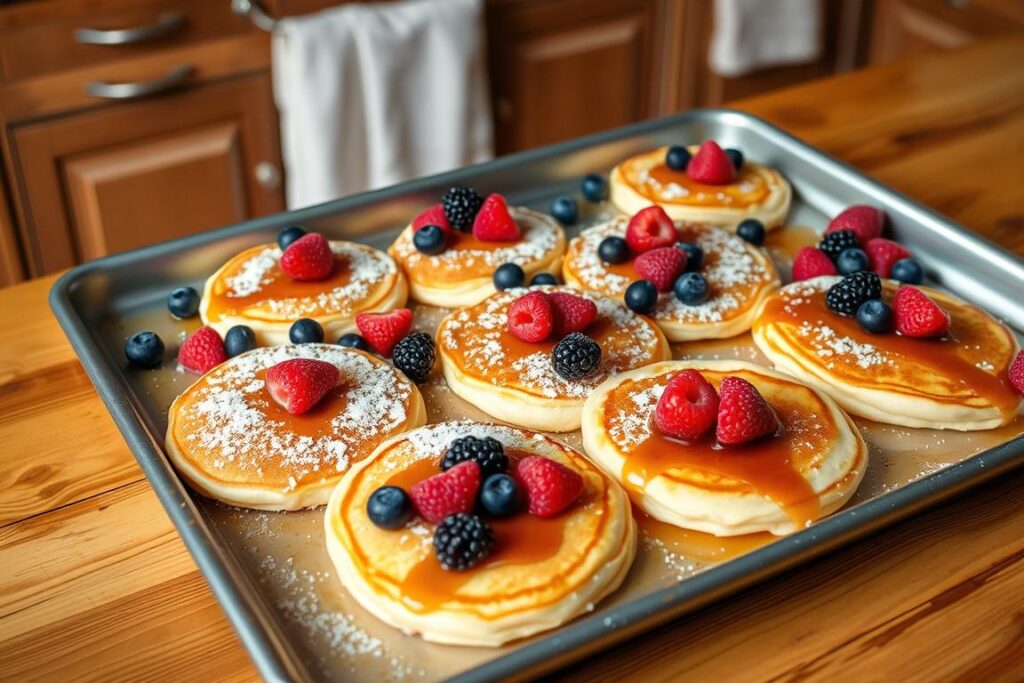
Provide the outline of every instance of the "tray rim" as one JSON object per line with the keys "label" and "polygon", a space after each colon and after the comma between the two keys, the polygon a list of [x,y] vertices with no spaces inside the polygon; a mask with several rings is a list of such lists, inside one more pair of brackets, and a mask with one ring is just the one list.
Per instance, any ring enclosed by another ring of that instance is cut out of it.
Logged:
{"label": "tray rim", "polygon": [[[164,453],[159,436],[151,434],[133,401],[124,374],[113,366],[72,303],[73,290],[88,276],[171,251],[180,251],[278,225],[286,215],[288,222],[303,223],[396,195],[410,193],[444,182],[469,178],[483,170],[496,171],[684,123],[723,117],[734,118],[745,126],[781,138],[804,155],[827,164],[847,182],[870,194],[883,194],[932,231],[953,242],[970,245],[1024,277],[1024,260],[983,236],[978,235],[753,114],[730,108],[692,109],[671,116],[653,119],[289,212],[268,216],[98,259],[70,269],[56,280],[49,293],[50,307],[111,416],[262,677],[268,680],[310,680],[314,678],[277,626],[273,611],[209,528]],[[829,550],[866,535],[1023,464],[1024,435],[878,496],[841,510],[812,526],[714,568],[602,613],[600,619],[587,616],[558,628],[528,645],[456,675],[450,680],[463,682],[518,678],[551,670],[766,579]]]}

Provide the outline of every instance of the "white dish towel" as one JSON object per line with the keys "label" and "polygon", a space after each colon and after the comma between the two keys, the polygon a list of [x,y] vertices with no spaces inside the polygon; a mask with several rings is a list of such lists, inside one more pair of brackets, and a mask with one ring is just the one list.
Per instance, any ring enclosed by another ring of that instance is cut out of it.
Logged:
{"label": "white dish towel", "polygon": [[482,0],[406,0],[375,4],[353,3],[311,15],[281,20],[275,29],[272,49],[274,93],[280,117],[288,208],[296,208],[489,159],[492,155],[492,129],[486,75]]}
{"label": "white dish towel", "polygon": [[811,62],[819,56],[821,48],[821,0],[715,0],[713,33],[709,48],[709,65],[716,74],[726,77],[740,76],[766,67]]}

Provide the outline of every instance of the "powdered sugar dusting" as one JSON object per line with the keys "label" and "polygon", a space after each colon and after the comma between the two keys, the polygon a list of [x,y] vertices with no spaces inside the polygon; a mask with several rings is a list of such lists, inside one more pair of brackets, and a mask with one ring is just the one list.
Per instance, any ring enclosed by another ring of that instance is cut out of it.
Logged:
{"label": "powdered sugar dusting", "polygon": [[412,456],[416,460],[438,456],[444,453],[453,440],[466,436],[473,436],[479,438],[492,437],[501,442],[505,448],[521,448],[524,441],[533,441],[546,444],[547,440],[542,434],[521,431],[514,428],[501,425],[484,424],[468,421],[452,421],[425,426],[406,433],[405,438],[411,449]]}

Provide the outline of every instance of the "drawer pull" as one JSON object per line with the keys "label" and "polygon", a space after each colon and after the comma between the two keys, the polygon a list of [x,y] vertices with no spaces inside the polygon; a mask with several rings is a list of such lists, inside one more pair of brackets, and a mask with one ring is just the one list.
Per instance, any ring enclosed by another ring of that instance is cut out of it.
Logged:
{"label": "drawer pull", "polygon": [[114,83],[99,81],[92,81],[85,84],[85,91],[88,95],[99,98],[118,100],[136,99],[156,94],[170,90],[182,84],[191,74],[193,70],[191,66],[185,65],[179,65],[173,67],[166,75],[149,81],[121,83]]}
{"label": "drawer pull", "polygon": [[140,43],[170,35],[182,29],[186,23],[186,18],[182,13],[176,12],[163,13],[154,23],[122,29],[110,29],[80,28],[75,30],[74,36],[76,43],[90,45],[122,45]]}

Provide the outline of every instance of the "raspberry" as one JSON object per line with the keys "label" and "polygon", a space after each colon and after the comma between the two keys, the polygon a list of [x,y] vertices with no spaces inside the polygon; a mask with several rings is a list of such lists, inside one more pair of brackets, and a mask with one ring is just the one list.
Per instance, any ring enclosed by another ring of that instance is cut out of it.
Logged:
{"label": "raspberry", "polygon": [[778,420],[772,408],[751,383],[739,377],[729,376],[723,379],[719,387],[719,407],[717,421],[716,435],[719,442],[725,445],[736,445],[748,442],[774,433],[778,427]]}
{"label": "raspberry", "polygon": [[417,383],[423,383],[429,376],[435,363],[435,352],[434,343],[430,335],[422,332],[414,332],[402,338],[394,347],[392,353],[392,361],[395,367],[402,371],[408,378]]}
{"label": "raspberry", "polygon": [[463,571],[474,567],[491,554],[495,540],[493,530],[477,516],[468,514],[458,513],[446,517],[435,530],[433,541],[434,552],[443,569],[448,570]]}
{"label": "raspberry", "polygon": [[331,363],[307,358],[294,358],[278,363],[266,371],[266,386],[272,398],[291,414],[301,414],[308,411],[336,386],[340,375],[338,368]]}
{"label": "raspberry", "polygon": [[210,327],[202,327],[189,336],[180,347],[178,355],[178,362],[186,369],[195,373],[203,374],[228,359],[224,345],[218,333]]}
{"label": "raspberry", "polygon": [[468,513],[472,511],[481,481],[481,473],[479,465],[472,461],[466,461],[409,487],[409,494],[419,515],[429,522],[436,524],[441,522],[446,516],[458,513]]}
{"label": "raspberry", "polygon": [[884,212],[880,209],[872,206],[862,205],[854,205],[843,210],[830,221],[825,232],[827,234],[842,230],[854,232],[862,245],[882,235],[885,218]]}
{"label": "raspberry", "polygon": [[579,332],[572,332],[556,344],[552,352],[552,360],[554,368],[557,374],[564,379],[569,380],[581,379],[591,374],[599,368],[602,354],[600,345],[589,337]]}
{"label": "raspberry", "polygon": [[412,222],[412,228],[414,233],[423,227],[430,225],[438,226],[444,234],[447,241],[452,232],[452,228],[446,215],[442,205],[439,203],[428,208],[416,216]]}
{"label": "raspberry", "polygon": [[536,343],[546,340],[551,334],[554,327],[554,313],[549,298],[543,291],[532,291],[516,299],[509,307],[507,315],[507,327],[510,333],[521,340],[530,343]]}
{"label": "raspberry", "polygon": [[563,292],[552,292],[547,295],[554,314],[554,332],[556,336],[561,337],[573,332],[581,332],[589,326],[597,317],[597,308],[595,302],[581,296]]}
{"label": "raspberry", "polygon": [[653,249],[643,253],[634,260],[634,267],[641,278],[651,281],[660,292],[668,292],[672,289],[676,279],[686,269],[687,257],[685,252],[672,246]]}
{"label": "raspberry", "polygon": [[473,235],[479,240],[494,242],[516,241],[522,236],[518,225],[509,213],[504,196],[497,194],[490,194],[483,203],[476,216],[472,226]]}
{"label": "raspberry", "polygon": [[553,517],[567,508],[578,499],[584,488],[584,481],[579,473],[551,459],[541,456],[529,456],[517,462],[513,475],[525,493],[528,513],[540,517]]}
{"label": "raspberry", "polygon": [[894,241],[882,238],[875,238],[868,241],[864,246],[869,258],[870,269],[883,278],[890,277],[892,266],[898,261],[911,256],[910,252]]}
{"label": "raspberry", "polygon": [[654,415],[656,427],[664,434],[687,441],[696,441],[711,429],[717,417],[719,401],[718,396],[713,386],[697,371],[690,369],[681,372],[670,380],[658,401]]}
{"label": "raspberry", "polygon": [[828,256],[834,262],[844,250],[851,248],[859,248],[861,245],[857,236],[854,232],[847,230],[842,230],[825,234],[817,247]]}
{"label": "raspberry", "polygon": [[356,326],[363,337],[377,353],[386,357],[391,355],[393,349],[400,339],[408,333],[412,324],[412,313],[410,309],[402,308],[386,313],[361,313],[356,316]]}
{"label": "raspberry", "polygon": [[1009,379],[1013,387],[1022,395],[1024,395],[1024,349],[1018,353],[1018,354],[1009,369]]}
{"label": "raspberry", "polygon": [[861,271],[845,277],[829,289],[826,295],[826,304],[829,309],[838,314],[849,317],[854,316],[859,306],[869,299],[879,299],[881,295],[881,283],[877,274],[867,271]]}
{"label": "raspberry", "polygon": [[902,335],[910,337],[942,337],[948,332],[950,321],[949,315],[935,302],[920,290],[914,287],[905,285],[899,287],[894,297],[893,304],[897,331]]}
{"label": "raspberry", "polygon": [[794,259],[792,269],[792,281],[800,281],[820,276],[837,274],[836,266],[830,258],[822,251],[814,247],[803,247],[797,253]]}
{"label": "raspberry", "polygon": [[675,226],[672,220],[661,206],[650,206],[640,211],[630,219],[625,235],[626,241],[631,251],[636,255],[652,249],[663,247],[672,246],[678,238]]}
{"label": "raspberry", "polygon": [[445,471],[460,463],[467,461],[475,461],[480,467],[484,478],[490,475],[507,471],[509,464],[509,459],[505,454],[501,442],[492,437],[479,438],[472,436],[465,436],[457,439],[450,444],[440,464],[441,469]]}
{"label": "raspberry", "polygon": [[447,191],[442,200],[443,209],[451,227],[461,231],[469,231],[478,212],[483,202],[479,194],[471,188],[456,186]]}
{"label": "raspberry", "polygon": [[309,233],[292,243],[282,254],[280,261],[280,269],[292,279],[300,281],[314,281],[323,279],[330,275],[334,265],[334,257],[329,243],[323,236],[317,233]]}
{"label": "raspberry", "polygon": [[709,185],[723,185],[732,182],[735,176],[736,170],[728,156],[716,142],[709,140],[702,143],[697,152],[690,160],[687,166],[686,173],[692,180]]}

